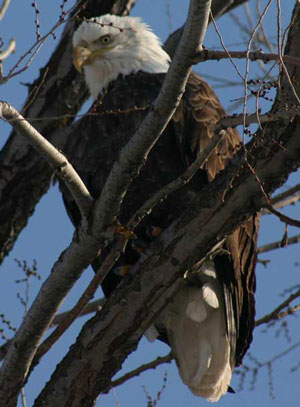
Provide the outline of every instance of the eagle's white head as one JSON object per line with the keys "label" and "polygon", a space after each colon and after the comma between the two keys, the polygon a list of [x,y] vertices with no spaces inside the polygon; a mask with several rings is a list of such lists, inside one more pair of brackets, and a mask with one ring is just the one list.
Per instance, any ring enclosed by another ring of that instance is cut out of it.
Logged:
{"label": "eagle's white head", "polygon": [[121,17],[107,14],[99,17],[84,21],[78,28],[74,34],[73,39],[73,44],[74,50],[73,57],[74,65],[80,73],[84,68],[85,78],[91,94],[95,100],[107,84],[117,78],[119,74],[127,75],[136,72],[140,70],[151,73],[161,73],[167,71],[170,61],[169,55],[162,49],[160,39],[151,31],[150,27],[137,17]]}

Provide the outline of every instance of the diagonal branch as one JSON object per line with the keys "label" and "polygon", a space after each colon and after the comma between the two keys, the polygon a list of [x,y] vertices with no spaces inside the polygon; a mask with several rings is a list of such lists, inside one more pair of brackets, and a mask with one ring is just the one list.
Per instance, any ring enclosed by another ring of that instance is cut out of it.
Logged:
{"label": "diagonal branch", "polygon": [[20,113],[6,102],[0,101],[0,117],[11,124],[19,134],[27,138],[30,143],[48,163],[56,172],[58,176],[62,179],[70,191],[82,214],[83,218],[87,219],[93,202],[93,199],[83,182],[73,167],[68,161],[64,155],[62,154],[50,143],[32,126],[26,121]]}
{"label": "diagonal branch", "polygon": [[[83,270],[97,255],[101,246],[104,242],[103,229],[110,225],[120,203],[120,198],[129,185],[131,174],[142,160],[158,136],[153,137],[153,132],[161,133],[175,110],[178,103],[191,68],[190,57],[196,50],[197,46],[202,43],[207,24],[210,1],[206,0],[192,0],[187,25],[178,52],[170,69],[166,83],[163,87],[151,113],[135,136],[131,140],[130,146],[121,153],[119,164],[115,166],[101,196],[100,203],[97,203],[92,228],[92,236],[81,232],[55,264],[50,275],[43,285],[31,308],[28,312],[11,345],[1,368],[0,383],[0,400],[8,406],[14,406],[18,392],[22,385],[41,339],[51,323],[56,312],[61,302]],[[128,159],[133,157],[135,157],[134,167],[128,165]],[[109,192],[109,187],[115,182],[116,186],[115,193]],[[124,162],[127,167],[127,178],[123,176],[124,168]],[[135,138],[139,138],[142,133],[141,141],[134,146]],[[12,390],[11,386],[12,382],[16,383]],[[117,197],[117,204],[114,203]]]}
{"label": "diagonal branch", "polygon": [[197,49],[202,47],[202,45],[207,26],[210,7],[210,0],[191,0],[188,16],[184,32],[160,92],[150,111],[136,132],[125,147],[121,150],[118,162],[114,165],[104,186],[100,197],[95,204],[94,213],[96,221],[93,227],[93,232],[96,233],[110,226],[114,217],[118,212],[122,201],[133,179],[133,174],[137,176],[149,152],[159,138],[177,108],[185,88],[186,82],[191,71],[191,57]]}
{"label": "diagonal branch", "polygon": [[300,289],[299,289],[285,300],[277,307],[270,313],[261,318],[256,321],[256,327],[258,326],[280,318],[279,316],[281,312],[284,308],[289,307],[290,303],[297,298],[300,297]]}
{"label": "diagonal branch", "polygon": [[0,8],[0,20],[2,20],[9,6],[10,2],[10,0],[3,0],[2,3],[1,7]]}
{"label": "diagonal branch", "polygon": [[293,219],[274,209],[271,204],[265,204],[265,208],[269,210],[270,212],[276,216],[284,223],[288,225],[291,225],[299,228],[300,226],[300,221]]}
{"label": "diagonal branch", "polygon": [[[63,149],[70,133],[64,129],[71,124],[79,109],[88,96],[87,89],[82,76],[77,73],[72,64],[72,37],[78,23],[71,18],[66,24],[59,43],[45,67],[41,69],[40,77],[30,86],[29,93],[22,115],[33,119],[38,118],[35,128],[58,148]],[[41,196],[47,192],[51,180],[52,170],[31,147],[27,141],[19,138],[16,133],[12,133],[8,141],[2,150],[0,156],[0,172],[1,176],[0,191],[0,217],[2,221],[0,232],[0,264],[9,252],[22,229],[26,224]],[[136,0],[89,0],[83,1],[77,0],[78,6],[73,13],[77,13],[81,5],[86,6],[79,11],[79,21],[83,18],[89,18],[93,16],[109,13],[122,15],[128,14]]]}
{"label": "diagonal branch", "polygon": [[3,60],[7,58],[13,53],[15,52],[16,46],[16,41],[15,39],[11,39],[7,47],[3,52],[1,49],[0,56],[1,64]]}
{"label": "diagonal branch", "polygon": [[[178,278],[189,266],[200,259],[222,237],[231,233],[237,225],[258,209],[264,202],[265,197],[257,180],[256,173],[264,186],[266,193],[270,193],[285,180],[289,171],[300,164],[300,141],[297,133],[300,126],[299,120],[297,130],[288,125],[281,140],[282,145],[273,145],[273,140],[266,136],[266,144],[262,150],[260,143],[250,146],[254,157],[259,150],[258,160],[250,165],[255,169],[255,175],[246,164],[241,166],[244,161],[243,151],[233,159],[230,165],[209,185],[201,192],[193,207],[176,222],[163,232],[160,240],[161,248],[159,253],[151,253],[144,261],[138,265],[132,278],[115,291],[103,308],[103,312],[99,313],[85,325],[76,343],[57,368],[51,379],[35,402],[36,407],[57,405],[59,400],[61,406],[71,405],[85,407],[91,405],[99,393],[110,387],[110,379],[120,367],[127,354],[135,348],[139,339],[149,324],[164,305],[166,300],[176,291],[180,282]],[[102,349],[114,349],[110,356]],[[295,164],[287,170],[287,160]],[[269,154],[271,144],[273,155]],[[64,388],[63,393],[57,390]]]}
{"label": "diagonal branch", "polygon": [[[194,207],[161,234],[161,252],[151,254],[137,267],[136,274],[117,290],[108,301],[102,311],[85,325],[76,343],[58,366],[51,379],[34,403],[36,407],[44,406],[67,405],[84,407],[91,405],[99,393],[109,387],[111,378],[118,370],[127,354],[134,350],[141,335],[178,286],[176,280],[182,273],[203,256],[219,239],[228,234],[251,213],[256,212],[266,200],[260,185],[264,185],[265,192],[269,194],[286,180],[288,173],[295,170],[300,164],[300,140],[298,136],[300,129],[300,119],[296,118],[292,121],[283,121],[281,126],[273,126],[269,123],[253,140],[247,149],[252,171],[246,162],[243,166],[244,158],[242,151],[234,158],[225,170],[200,194]],[[299,56],[298,40],[300,32],[299,24],[294,24],[291,28],[287,44],[287,48],[291,55]],[[276,112],[283,102],[278,97],[272,110]],[[283,94],[288,86],[282,77]],[[297,78],[297,68],[293,65],[293,77]],[[294,15],[298,15],[299,5],[296,5]],[[110,349],[112,353],[103,352],[103,349]],[[58,389],[68,389],[62,392]]]}
{"label": "diagonal branch", "polygon": [[154,369],[160,365],[163,364],[172,362],[173,358],[171,351],[170,353],[164,356],[160,357],[158,357],[154,360],[148,363],[144,364],[133,370],[129,372],[117,379],[111,382],[110,387],[105,391],[102,392],[104,393],[108,392],[111,388],[113,388],[119,386],[129,380],[140,375],[142,373],[150,369]]}

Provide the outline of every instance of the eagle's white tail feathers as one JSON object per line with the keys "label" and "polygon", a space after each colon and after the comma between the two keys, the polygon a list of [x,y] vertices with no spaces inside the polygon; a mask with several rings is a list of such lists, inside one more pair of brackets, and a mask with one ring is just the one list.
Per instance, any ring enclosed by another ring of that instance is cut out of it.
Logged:
{"label": "eagle's white tail feathers", "polygon": [[167,328],[169,341],[177,362],[180,375],[183,381],[195,395],[203,397],[212,402],[218,401],[220,397],[226,393],[230,384],[232,372],[230,364],[230,347],[226,331],[224,304],[221,288],[217,278],[207,277],[204,272],[204,283],[202,287],[196,286],[184,285],[171,303],[167,307],[161,316],[160,321]]}

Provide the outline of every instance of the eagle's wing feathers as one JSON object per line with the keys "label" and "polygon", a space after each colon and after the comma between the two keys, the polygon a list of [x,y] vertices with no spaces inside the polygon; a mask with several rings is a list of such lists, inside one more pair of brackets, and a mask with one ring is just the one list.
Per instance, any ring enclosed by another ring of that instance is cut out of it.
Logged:
{"label": "eagle's wing feathers", "polygon": [[[156,337],[170,344],[178,365],[180,376],[194,394],[216,401],[228,390],[234,365],[240,362],[251,341],[254,318],[255,261],[257,233],[257,219],[254,215],[224,241],[221,251],[215,253],[207,263],[193,266],[192,270],[182,282],[182,287],[155,322],[145,333],[152,342]],[[105,15],[82,23],[73,36],[74,62],[77,69],[84,70],[87,83],[95,102],[87,115],[74,125],[74,130],[65,152],[83,180],[93,197],[98,198],[113,165],[118,159],[119,153],[137,129],[157,96],[169,64],[169,57],[162,48],[158,39],[139,18]],[[208,144],[213,136],[214,126],[226,114],[214,92],[205,81],[193,72],[189,78],[185,92],[176,112],[160,138],[149,154],[143,169],[136,171],[136,176],[125,197],[118,218],[124,225],[141,205],[159,189],[180,176]],[[190,183],[171,195],[161,203],[141,222],[136,231],[137,241],[129,243],[116,265],[116,270],[112,270],[105,279],[102,285],[105,295],[110,296],[122,278],[117,272],[119,266],[134,265],[156,237],[150,230],[166,228],[184,212],[189,209],[197,194],[205,184],[213,180],[239,148],[241,142],[237,130],[226,128],[226,134],[195,175]],[[76,226],[80,221],[80,214],[71,196],[63,184],[61,184],[68,213]],[[97,269],[109,251],[107,247],[95,261],[93,265]],[[101,43],[103,36],[108,38],[109,44]]]}

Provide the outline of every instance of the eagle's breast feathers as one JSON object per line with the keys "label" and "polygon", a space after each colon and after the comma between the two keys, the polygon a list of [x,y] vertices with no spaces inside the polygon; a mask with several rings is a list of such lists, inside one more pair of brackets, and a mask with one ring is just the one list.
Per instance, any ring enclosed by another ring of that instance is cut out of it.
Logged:
{"label": "eagle's breast feathers", "polygon": [[[240,363],[251,341],[254,324],[254,305],[256,244],[258,227],[257,217],[253,216],[224,241],[222,252],[203,265],[193,267],[192,278],[183,280],[181,289],[146,333],[150,340],[160,337],[170,345],[174,353],[182,380],[194,394],[215,402],[228,391],[234,365]],[[120,149],[126,144],[141,122],[159,91],[169,64],[170,59],[149,27],[138,18],[106,15],[82,23],[74,34],[74,63],[79,71],[83,69],[88,87],[95,101],[90,112],[77,123],[76,134],[69,144],[66,153],[86,184],[92,195],[97,198],[114,163],[118,158]],[[226,114],[214,92],[206,82],[193,72],[188,81],[185,93],[178,108],[163,134],[151,151],[143,168],[132,184],[123,202],[119,219],[124,224],[154,192],[182,174],[187,167],[208,144],[213,136],[213,126]],[[238,132],[233,129],[227,129],[226,134],[188,185],[175,192],[159,205],[153,211],[136,229],[137,240],[130,243],[116,266],[133,265],[157,237],[150,231],[166,228],[188,208],[203,185],[213,180],[240,147],[241,141]],[[103,283],[103,290],[108,297],[122,278],[111,271]],[[75,226],[80,221],[71,197],[62,185],[66,206]],[[104,251],[96,262],[100,264],[105,255]]]}

